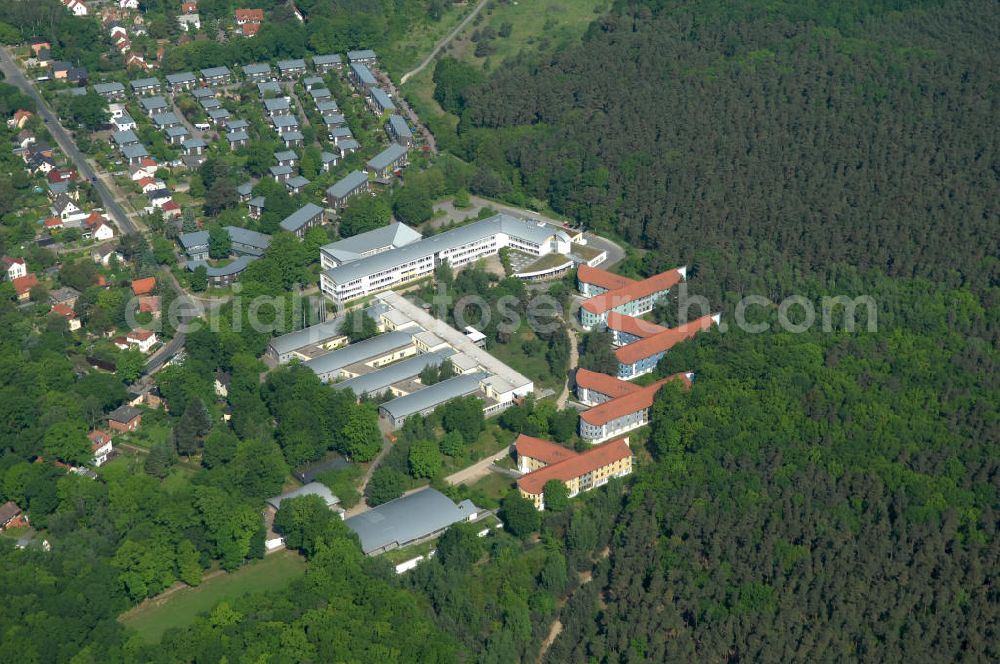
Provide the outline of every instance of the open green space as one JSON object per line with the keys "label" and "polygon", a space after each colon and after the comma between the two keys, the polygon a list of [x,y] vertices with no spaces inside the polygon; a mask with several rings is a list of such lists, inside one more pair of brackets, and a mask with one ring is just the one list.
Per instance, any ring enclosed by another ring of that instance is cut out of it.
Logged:
{"label": "open green space", "polygon": [[210,610],[221,600],[232,600],[248,593],[280,589],[305,572],[306,563],[298,554],[285,550],[271,555],[229,574],[224,573],[206,580],[200,586],[178,590],[163,599],[153,599],[119,617],[120,622],[133,629],[147,642],[156,642],[167,629],[190,625],[198,614]]}

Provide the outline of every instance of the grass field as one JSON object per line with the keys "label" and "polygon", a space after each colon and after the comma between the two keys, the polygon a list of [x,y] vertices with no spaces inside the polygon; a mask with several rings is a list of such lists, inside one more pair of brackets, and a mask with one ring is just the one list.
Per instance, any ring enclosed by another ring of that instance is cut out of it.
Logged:
{"label": "grass field", "polygon": [[290,581],[304,573],[306,565],[303,559],[294,552],[285,550],[268,556],[263,560],[252,563],[231,574],[221,574],[205,581],[198,587],[179,590],[160,600],[152,600],[119,616],[119,621],[128,627],[136,630],[146,642],[156,642],[168,628],[188,626],[199,613],[210,611],[220,600],[231,600],[249,593],[280,589],[286,586]]}

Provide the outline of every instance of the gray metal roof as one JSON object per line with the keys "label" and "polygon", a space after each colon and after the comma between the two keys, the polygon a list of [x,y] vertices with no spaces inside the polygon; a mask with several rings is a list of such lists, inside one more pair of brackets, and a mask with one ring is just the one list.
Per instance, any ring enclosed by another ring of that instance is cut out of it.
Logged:
{"label": "gray metal roof", "polygon": [[346,117],[342,114],[335,113],[331,113],[322,116],[323,122],[328,126],[337,127],[343,125],[346,121]]}
{"label": "gray metal roof", "polygon": [[315,86],[324,84],[324,79],[320,76],[310,76],[302,79],[302,84],[308,88]]}
{"label": "gray metal roof", "polygon": [[265,201],[266,203],[265,197],[261,196],[257,196],[248,201],[248,206],[255,207],[263,209],[265,206]]}
{"label": "gray metal roof", "polygon": [[161,86],[159,79],[152,77],[140,79],[129,82],[133,90],[140,90],[144,88]]}
{"label": "gray metal roof", "polygon": [[350,344],[343,348],[318,356],[307,361],[303,364],[318,374],[325,374],[337,371],[349,365],[382,355],[395,348],[403,347],[412,343],[412,335],[406,332],[394,331],[373,337],[357,343]]}
{"label": "gray metal roof", "polygon": [[107,83],[98,83],[94,85],[94,91],[98,94],[104,94],[116,92],[124,92],[124,87],[122,83],[118,82],[109,82]]}
{"label": "gray metal roof", "polygon": [[275,152],[274,157],[277,161],[294,160],[298,160],[298,155],[294,151],[290,150],[285,150],[283,151]]}
{"label": "gray metal roof", "polygon": [[360,146],[359,142],[352,138],[348,138],[339,142],[337,146],[340,150],[342,154],[349,150],[357,150]]}
{"label": "gray metal roof", "polygon": [[140,143],[123,146],[121,149],[123,156],[130,159],[148,156],[149,154],[146,148]]}
{"label": "gray metal roof", "polygon": [[310,182],[308,179],[300,175],[299,176],[295,176],[285,181],[286,187],[291,188],[301,188],[307,186]]}
{"label": "gray metal roof", "polygon": [[328,98],[332,96],[332,94],[328,88],[322,87],[324,88],[314,88],[309,91],[310,95],[315,99],[319,97],[320,98]]}
{"label": "gray metal roof", "polygon": [[167,127],[165,132],[168,137],[185,136],[189,134],[187,128],[182,125],[177,125],[175,126]]}
{"label": "gray metal roof", "polygon": [[351,130],[347,127],[340,126],[336,126],[329,130],[329,135],[332,137],[339,137],[344,138],[353,137]]}
{"label": "gray metal roof", "polygon": [[273,81],[268,81],[264,82],[259,82],[257,85],[259,93],[262,97],[266,92],[273,92],[281,94],[282,90],[280,86],[277,82]]}
{"label": "gray metal roof", "polygon": [[249,122],[244,119],[237,118],[227,121],[227,127],[231,130],[245,129],[249,127]]}
{"label": "gray metal roof", "polygon": [[219,267],[215,267],[202,260],[187,262],[187,268],[193,272],[198,266],[205,266],[208,277],[221,277],[234,275],[239,273],[246,269],[249,264],[258,259],[256,256],[243,255],[238,257],[226,265]]}
{"label": "gray metal roof", "polygon": [[395,110],[395,105],[388,94],[381,87],[374,87],[369,90],[369,93],[379,107],[384,111],[391,111]]}
{"label": "gray metal roof", "polygon": [[333,153],[323,151],[321,154],[321,160],[324,164],[336,162],[339,158],[339,156]]}
{"label": "gray metal roof", "polygon": [[117,131],[112,134],[112,138],[116,145],[126,145],[139,142],[137,134],[132,130],[124,130],[122,131]]}
{"label": "gray metal roof", "polygon": [[305,69],[305,61],[302,59],[289,59],[287,60],[282,60],[277,62],[278,70],[285,71],[296,69]]}
{"label": "gray metal roof", "polygon": [[457,504],[435,489],[428,488],[399,498],[347,519],[344,523],[359,536],[362,549],[366,554],[399,547],[441,531],[456,523],[474,518],[480,511],[470,500],[464,500]]}
{"label": "gray metal roof", "polygon": [[271,339],[269,346],[279,355],[283,355],[312,344],[320,343],[340,335],[340,331],[344,318],[338,317]]}
{"label": "gray metal roof", "polygon": [[199,138],[191,138],[184,141],[181,145],[186,149],[192,149],[200,147],[202,148],[207,147],[206,143],[203,139]]}
{"label": "gray metal roof", "polygon": [[230,76],[230,70],[225,66],[218,67],[204,68],[201,71],[202,76],[207,79],[217,77],[226,76]]}
{"label": "gray metal roof", "polygon": [[412,137],[412,133],[406,121],[399,114],[394,114],[389,117],[389,124],[394,134],[399,137]]}
{"label": "gray metal roof", "polygon": [[258,248],[261,253],[269,247],[271,239],[270,235],[261,233],[247,229],[234,226],[225,226],[224,229],[228,232],[232,242],[252,247]]}
{"label": "gray metal roof", "polygon": [[166,75],[166,81],[172,85],[192,82],[197,80],[192,72],[181,72],[183,73],[171,74]]}
{"label": "gray metal roof", "polygon": [[321,55],[315,55],[312,59],[314,65],[334,65],[342,62],[342,58],[340,54],[325,54]]}
{"label": "gray metal roof", "polygon": [[253,183],[248,181],[241,184],[236,188],[238,194],[242,196],[243,195],[249,195],[252,193]]}
{"label": "gray metal roof", "polygon": [[290,107],[289,101],[284,97],[277,97],[263,100],[263,105],[268,112],[279,110],[289,109]]}
{"label": "gray metal roof", "polygon": [[536,222],[520,219],[504,214],[498,214],[415,242],[327,270],[324,274],[335,283],[342,284],[433,254],[484,239],[499,233],[505,233],[538,244],[543,244],[550,236],[564,232],[550,225],[540,225]]}
{"label": "gray metal roof", "polygon": [[140,105],[147,111],[158,108],[166,108],[168,105],[164,97],[157,95],[155,96],[147,97],[140,100]]}
{"label": "gray metal roof", "polygon": [[230,116],[230,112],[226,109],[222,108],[216,109],[211,109],[207,111],[208,116],[213,119],[216,120],[228,118]]}
{"label": "gray metal roof", "polygon": [[374,51],[370,49],[362,49],[360,50],[347,51],[348,59],[352,61],[364,59],[373,59],[377,57]]}
{"label": "gray metal roof", "polygon": [[[280,222],[280,227],[285,230],[293,232],[305,225],[310,219],[323,212],[323,208],[313,203],[308,203],[290,215]],[[309,184],[307,179],[306,184]]]}
{"label": "gray metal roof", "polygon": [[271,68],[269,64],[265,63],[255,63],[253,64],[242,65],[243,74],[248,76],[260,74],[271,74]]}
{"label": "gray metal roof", "polygon": [[270,174],[275,177],[292,174],[293,170],[292,167],[288,165],[282,165],[278,165],[270,166],[269,169]]}
{"label": "gray metal roof", "polygon": [[235,131],[231,131],[227,133],[227,140],[231,143],[240,141],[249,140],[249,136],[247,132],[243,130],[239,130]]}
{"label": "gray metal roof", "polygon": [[285,127],[298,126],[298,119],[291,115],[282,115],[280,116],[276,116],[271,119],[273,124],[276,128]]}
{"label": "gray metal roof", "polygon": [[332,99],[327,99],[316,102],[316,107],[320,114],[326,114],[330,112],[334,112],[338,111],[338,106],[336,101]]}
{"label": "gray metal roof", "polygon": [[179,234],[178,239],[182,246],[187,250],[204,247],[207,248],[209,241],[209,232],[206,230],[197,231]]}
{"label": "gray metal roof", "polygon": [[397,420],[432,410],[438,406],[453,399],[471,394],[479,390],[480,382],[490,376],[486,373],[477,372],[469,374],[462,374],[434,384],[409,394],[384,403],[380,407],[386,411],[393,419]]}
{"label": "gray metal roof", "polygon": [[217,98],[213,97],[206,97],[199,100],[200,105],[207,111],[217,109],[222,107],[220,102]]}
{"label": "gray metal roof", "polygon": [[315,495],[323,499],[328,507],[338,504],[341,500],[325,485],[318,482],[311,482],[302,486],[278,496],[266,499],[266,502],[276,509],[280,508],[281,503],[285,500],[296,498],[304,496]]}
{"label": "gray metal roof", "polygon": [[365,64],[354,62],[350,66],[353,73],[364,86],[373,86],[377,85],[377,80],[370,70]]}
{"label": "gray metal roof", "polygon": [[417,376],[425,367],[439,365],[455,352],[449,348],[430,353],[422,353],[409,359],[393,363],[381,369],[332,385],[338,389],[351,389],[357,396],[374,395],[381,393],[394,384]]}
{"label": "gray metal roof", "polygon": [[326,194],[338,198],[342,198],[363,184],[367,182],[368,178],[367,174],[358,170],[352,172],[326,190]]}
{"label": "gray metal roof", "polygon": [[304,140],[304,134],[299,131],[290,131],[282,134],[281,139],[285,142],[286,146],[290,145],[294,141],[300,141]]}
{"label": "gray metal roof", "polygon": [[210,87],[204,87],[200,88],[196,88],[190,92],[192,96],[199,100],[215,96],[216,92]]}
{"label": "gray metal roof", "polygon": [[389,248],[396,248],[409,244],[422,238],[420,233],[399,222],[392,222],[388,225],[325,245],[321,248],[321,252],[341,263],[345,263],[360,259],[364,253]]}
{"label": "gray metal roof", "polygon": [[173,111],[168,111],[157,115],[153,117],[154,123],[161,127],[172,124],[179,124],[180,120]]}
{"label": "gray metal roof", "polygon": [[388,167],[406,155],[407,149],[403,146],[397,143],[393,142],[384,150],[370,159],[367,163],[368,167],[375,170],[381,170]]}

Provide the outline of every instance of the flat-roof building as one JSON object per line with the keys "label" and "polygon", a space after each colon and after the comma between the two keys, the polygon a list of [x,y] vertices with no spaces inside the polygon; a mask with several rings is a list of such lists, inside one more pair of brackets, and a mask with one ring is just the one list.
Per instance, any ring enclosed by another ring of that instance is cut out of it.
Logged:
{"label": "flat-roof building", "polygon": [[379,407],[380,415],[395,429],[401,428],[408,417],[429,415],[439,406],[456,398],[477,394],[481,388],[481,382],[490,377],[485,372],[459,375],[431,385],[384,403]]}
{"label": "flat-roof building", "polygon": [[398,389],[393,389],[394,384],[416,378],[427,366],[439,366],[455,352],[449,348],[432,352],[421,353],[409,359],[394,363],[375,371],[361,375],[333,385],[336,389],[351,389],[357,397],[373,396],[388,392],[398,397],[404,396],[404,392]]}
{"label": "flat-roof building", "polygon": [[349,366],[358,363],[370,368],[376,368],[415,355],[417,351],[411,333],[396,331],[378,335],[306,361],[304,365],[312,370],[325,382],[351,378],[361,374],[360,370],[352,371]]}
{"label": "flat-roof building", "polygon": [[386,226],[369,231],[322,246],[320,250],[321,269],[327,269],[410,244],[422,238],[420,233],[399,222],[392,222]]}

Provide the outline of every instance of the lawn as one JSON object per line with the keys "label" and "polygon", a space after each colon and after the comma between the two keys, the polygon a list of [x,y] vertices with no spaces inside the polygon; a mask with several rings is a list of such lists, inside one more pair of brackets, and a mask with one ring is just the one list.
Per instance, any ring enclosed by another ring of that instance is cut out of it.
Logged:
{"label": "lawn", "polygon": [[197,615],[210,610],[221,600],[232,600],[248,593],[275,590],[285,587],[289,582],[304,573],[306,565],[303,559],[294,552],[284,550],[250,564],[231,574],[221,574],[205,581],[198,587],[179,590],[161,600],[151,600],[119,616],[119,621],[136,631],[146,642],[156,642],[168,628],[189,626]]}
{"label": "lawn", "polygon": [[[380,57],[387,69],[397,82],[402,75],[416,67],[433,49],[436,44],[452,31],[474,6],[475,2],[468,2],[462,5],[453,4],[447,9],[441,19],[436,22],[426,20],[415,22],[410,29],[401,39],[395,40],[391,46],[380,53]],[[434,65],[428,65],[432,69]]]}

